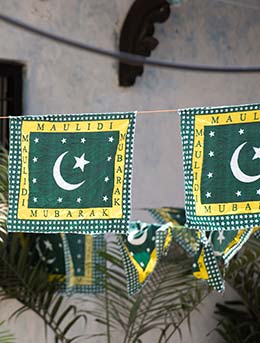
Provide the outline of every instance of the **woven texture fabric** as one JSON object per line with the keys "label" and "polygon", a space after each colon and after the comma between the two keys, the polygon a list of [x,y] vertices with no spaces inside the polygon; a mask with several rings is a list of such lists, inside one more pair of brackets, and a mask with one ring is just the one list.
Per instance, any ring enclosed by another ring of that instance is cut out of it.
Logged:
{"label": "woven texture fabric", "polygon": [[212,230],[232,230],[249,229],[259,225],[260,191],[260,151],[258,135],[260,128],[260,107],[257,103],[252,105],[206,108],[198,108],[184,109],[179,111],[181,119],[181,131],[183,151],[185,184],[185,207],[188,227],[195,229],[207,231]]}
{"label": "woven texture fabric", "polygon": [[99,235],[95,236],[91,235],[84,235],[68,234],[63,236],[66,272],[66,292],[69,296],[75,293],[88,294],[94,294],[103,292],[104,286],[104,275],[99,268],[105,268],[105,260],[99,255],[99,251],[105,251],[105,240],[103,235]]}
{"label": "woven texture fabric", "polygon": [[127,287],[129,295],[135,294],[136,292],[140,291],[154,270],[157,263],[163,254],[166,254],[170,245],[172,238],[172,224],[168,223],[164,225],[150,224],[139,222],[131,222],[128,235],[118,235],[118,240],[122,256],[127,279]]}
{"label": "woven texture fabric", "polygon": [[10,119],[9,201],[8,230],[12,232],[55,233],[101,234],[107,232],[126,233],[129,225],[130,209],[132,162],[135,121],[136,113],[107,113],[103,114],[79,114],[14,117]]}
{"label": "woven texture fabric", "polygon": [[148,209],[148,210],[152,215],[159,223],[164,224],[168,222],[171,222],[173,226],[172,231],[173,240],[183,248],[189,255],[193,256],[197,249],[197,238],[196,231],[187,229],[184,225],[186,221],[185,210],[181,208],[167,207],[158,208]]}

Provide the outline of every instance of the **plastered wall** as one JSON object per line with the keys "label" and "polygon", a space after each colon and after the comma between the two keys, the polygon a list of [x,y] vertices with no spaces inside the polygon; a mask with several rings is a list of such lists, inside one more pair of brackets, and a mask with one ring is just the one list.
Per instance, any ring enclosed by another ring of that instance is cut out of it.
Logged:
{"label": "plastered wall", "polygon": [[[225,74],[195,73],[146,67],[143,76],[138,79],[134,87],[126,88],[118,88],[117,71],[117,62],[63,46],[18,30],[0,22],[0,59],[9,59],[23,62],[25,66],[24,75],[24,114],[93,112],[141,110],[236,104],[259,102],[259,93],[260,83],[259,74]],[[159,40],[159,47],[153,52],[153,57],[188,63],[223,65],[259,65],[260,42],[259,38],[260,28],[260,11],[224,3],[216,0],[187,0],[179,7],[173,7],[170,18],[166,23],[156,25],[156,36]],[[181,150],[178,115],[173,113],[139,115],[137,121],[134,160],[134,171],[132,195],[133,219],[149,220],[146,214],[137,209],[152,206],[183,206],[184,198]],[[120,29],[128,9],[133,1],[127,0],[0,0],[1,12],[17,18],[40,28],[84,42],[110,49],[117,49]],[[45,343],[42,323],[33,314],[29,313],[16,322],[12,321],[9,326],[18,337],[17,343]],[[187,334],[184,338],[184,343],[195,342],[202,343],[214,341],[214,336],[205,336],[214,325],[212,312],[216,298],[212,297],[203,305],[201,315],[194,316],[193,339]],[[0,319],[6,318],[16,304],[11,302],[7,304],[0,303]],[[97,329],[92,322],[88,330],[92,331]],[[97,339],[92,342],[105,342]],[[146,342],[152,342],[151,336]]]}

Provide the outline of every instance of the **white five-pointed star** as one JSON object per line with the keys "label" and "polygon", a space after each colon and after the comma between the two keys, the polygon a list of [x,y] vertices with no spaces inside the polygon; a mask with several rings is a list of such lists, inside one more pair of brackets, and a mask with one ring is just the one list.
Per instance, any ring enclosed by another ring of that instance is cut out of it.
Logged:
{"label": "white five-pointed star", "polygon": [[210,171],[207,175],[208,178],[212,178],[213,177],[213,173],[211,172]]}
{"label": "white five-pointed star", "polygon": [[111,161],[112,157],[110,156],[108,156],[107,159],[108,162]]}
{"label": "white five-pointed star", "polygon": [[85,138],[81,138],[81,143],[85,143],[86,141],[86,139]]}
{"label": "white five-pointed star", "polygon": [[83,200],[79,197],[79,199],[78,197],[76,201],[79,203]]}
{"label": "white five-pointed star", "polygon": [[39,142],[39,138],[36,137],[34,140],[35,143],[38,143]]}
{"label": "white five-pointed star", "polygon": [[112,143],[114,140],[113,136],[110,136],[108,140],[110,140],[108,141]]}
{"label": "white five-pointed star", "polygon": [[62,199],[64,198],[58,197],[57,201],[60,203],[64,200]]}
{"label": "white five-pointed star", "polygon": [[62,144],[63,144],[67,143],[67,139],[66,138],[62,138],[64,139],[61,139]]}
{"label": "white five-pointed star", "polygon": [[43,242],[47,250],[53,251],[53,247],[50,241],[48,240],[44,241]]}
{"label": "white five-pointed star", "polygon": [[32,181],[34,184],[38,181],[37,180],[36,178],[33,178]]}
{"label": "white five-pointed star", "polygon": [[81,254],[77,254],[77,258],[80,259],[81,258]]}
{"label": "white five-pointed star", "polygon": [[77,268],[77,272],[81,272],[81,268]]}
{"label": "white five-pointed star", "polygon": [[254,151],[255,151],[255,155],[253,156],[253,160],[259,158],[260,158],[260,148],[253,147]]}
{"label": "white five-pointed star", "polygon": [[35,164],[38,160],[38,158],[37,157],[33,157],[33,161]]}
{"label": "white five-pointed star", "polygon": [[109,181],[109,177],[107,175],[104,179],[104,182],[108,182]]}
{"label": "white five-pointed star", "polygon": [[207,192],[206,195],[207,198],[210,198],[211,196],[211,192]]}
{"label": "white five-pointed star", "polygon": [[34,197],[33,199],[33,203],[34,201],[36,203],[38,199],[36,198],[38,197]]}
{"label": "white five-pointed star", "polygon": [[260,190],[259,188],[256,192],[257,195],[260,195]]}
{"label": "white five-pointed star", "polygon": [[238,190],[236,193],[237,197],[241,196],[242,192]]}
{"label": "white five-pointed star", "polygon": [[214,156],[214,152],[212,151],[210,151],[209,154],[210,157],[213,157]]}
{"label": "white five-pointed star", "polygon": [[209,136],[211,137],[215,136],[215,131],[210,131]]}
{"label": "white five-pointed star", "polygon": [[241,129],[238,131],[240,135],[244,134],[244,129]]}
{"label": "white five-pointed star", "polygon": [[84,166],[89,163],[90,163],[89,161],[85,160],[85,153],[84,153],[80,156],[82,157],[78,157],[74,156],[74,157],[76,161],[75,165],[74,165],[73,169],[78,168],[80,168],[83,173],[84,171]]}
{"label": "white five-pointed star", "polygon": [[219,231],[219,234],[217,240],[218,240],[221,245],[222,243],[222,241],[225,240],[224,234],[224,230],[220,230],[222,231]]}
{"label": "white five-pointed star", "polygon": [[106,196],[107,195],[103,196],[103,201],[106,202],[108,201],[108,197]]}

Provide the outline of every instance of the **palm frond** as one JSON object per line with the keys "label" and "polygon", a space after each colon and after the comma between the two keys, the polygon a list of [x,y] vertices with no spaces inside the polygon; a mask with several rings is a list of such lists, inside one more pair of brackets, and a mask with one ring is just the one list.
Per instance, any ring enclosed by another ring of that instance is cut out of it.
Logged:
{"label": "palm frond", "polygon": [[48,283],[48,276],[44,264],[39,262],[33,267],[32,258],[29,253],[31,241],[28,237],[23,240],[23,244],[20,243],[19,235],[12,235],[12,239],[10,239],[4,249],[0,253],[0,300],[7,299],[17,299],[22,305],[11,316],[18,317],[26,311],[31,310],[35,312],[43,321],[46,327],[50,328],[54,332],[55,338],[55,342],[69,343],[76,339],[76,337],[70,337],[70,330],[79,320],[83,320],[86,324],[86,314],[81,313],[77,310],[76,306],[67,304],[66,300],[63,295],[57,293],[58,281],[53,283]]}
{"label": "palm frond", "polygon": [[[175,332],[181,333],[180,329],[180,325],[184,320],[189,319],[189,315],[208,293],[207,289],[202,289],[194,279],[191,274],[191,269],[192,261],[188,259],[186,254],[180,256],[169,254],[162,261],[154,272],[153,276],[142,290],[135,296],[129,297],[127,293],[126,280],[121,257],[117,247],[114,242],[109,244],[107,252],[101,253],[108,263],[110,267],[102,270],[106,277],[105,294],[97,296],[98,303],[97,308],[94,314],[98,322],[106,326],[108,336],[116,330],[117,334],[120,331],[123,337],[122,342],[126,343],[135,342],[141,342],[145,334],[152,329],[157,329],[158,337],[154,341],[161,343],[165,342],[169,342]],[[107,341],[110,342],[109,336]]]}
{"label": "palm frond", "polygon": [[8,193],[8,153],[6,149],[0,145],[0,203],[7,203]]}
{"label": "palm frond", "polygon": [[6,220],[7,220],[8,206],[7,204],[3,203],[0,202],[0,245],[5,241],[7,237]]}
{"label": "palm frond", "polygon": [[6,222],[8,207],[7,202],[8,204],[8,155],[7,150],[5,150],[0,144],[0,245],[5,241],[7,233],[6,226]]}
{"label": "palm frond", "polygon": [[[5,330],[1,330],[0,333],[0,343],[13,343],[15,342],[15,338],[14,337],[9,331]],[[4,324],[3,320],[1,323],[0,321],[0,326]]]}
{"label": "palm frond", "polygon": [[233,342],[238,343],[243,342],[252,343],[260,341],[260,281],[259,277],[260,269],[260,251],[259,242],[251,239],[248,247],[243,250],[237,258],[233,260],[228,270],[226,278],[229,283],[237,293],[237,298],[232,301],[227,301],[223,304],[216,304],[216,312],[219,317],[219,322],[216,329],[222,337],[226,343]]}

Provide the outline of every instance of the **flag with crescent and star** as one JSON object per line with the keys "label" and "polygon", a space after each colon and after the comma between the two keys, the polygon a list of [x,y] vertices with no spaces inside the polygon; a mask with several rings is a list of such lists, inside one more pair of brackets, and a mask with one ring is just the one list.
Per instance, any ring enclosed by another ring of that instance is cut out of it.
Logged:
{"label": "flag with crescent and star", "polygon": [[[12,249],[15,245],[18,256],[23,248],[28,249],[28,260],[29,268],[32,269],[36,267],[40,264],[44,267],[48,275],[49,282],[55,282],[57,285],[57,290],[64,293],[66,285],[65,281],[66,277],[63,243],[62,238],[60,234],[40,234],[18,233],[10,233],[8,236],[7,249]],[[20,242],[18,244],[14,242]]]}
{"label": "flag with crescent and star", "polygon": [[123,260],[124,267],[127,278],[127,287],[129,295],[132,295],[141,290],[147,280],[154,270],[157,263],[163,254],[166,254],[170,245],[172,238],[172,223],[167,223],[163,225],[155,224],[149,224],[141,222],[131,222],[128,235],[118,235],[118,239]]}
{"label": "flag with crescent and star", "polygon": [[260,131],[260,104],[245,105],[224,107],[200,108],[183,109],[179,111],[181,119],[181,130],[183,150],[185,185],[185,203],[187,222],[188,227],[201,230],[232,230],[249,229],[259,225],[260,217],[260,143],[259,139]]}
{"label": "flag with crescent and star", "polygon": [[63,236],[66,272],[66,291],[68,295],[78,293],[93,294],[103,292],[104,286],[104,275],[101,269],[105,267],[105,261],[98,252],[105,251],[105,240],[104,235],[89,235],[67,234]]}
{"label": "flag with crescent and star", "polygon": [[10,232],[55,233],[101,234],[105,232],[127,233],[131,208],[130,208],[133,143],[135,120],[135,113],[126,113],[83,114],[12,117],[10,121],[10,149],[9,172],[9,203],[8,228]]}
{"label": "flag with crescent and star", "polygon": [[[62,238],[60,234],[30,234],[32,242],[31,247],[29,254],[33,255],[33,262],[37,263],[40,259],[46,266],[49,277],[50,282],[54,281],[58,281],[60,284],[60,289],[64,291],[65,284],[65,280],[66,276],[65,267],[64,255],[63,244]],[[22,237],[25,235],[27,234],[23,234]]]}
{"label": "flag with crescent and star", "polygon": [[185,210],[182,208],[167,207],[158,208],[148,209],[148,210],[157,221],[162,224],[169,222],[173,224],[172,234],[173,240],[183,248],[189,255],[193,256],[197,248],[197,241],[196,232],[192,230],[187,229],[184,225],[186,221]]}
{"label": "flag with crescent and star", "polygon": [[208,280],[209,284],[215,289],[222,292],[224,283],[220,272],[220,268],[224,268],[247,241],[260,228],[258,228],[235,230],[229,230],[198,232],[198,249],[194,257],[193,272],[194,276],[200,279]]}

